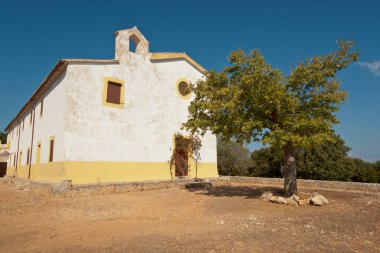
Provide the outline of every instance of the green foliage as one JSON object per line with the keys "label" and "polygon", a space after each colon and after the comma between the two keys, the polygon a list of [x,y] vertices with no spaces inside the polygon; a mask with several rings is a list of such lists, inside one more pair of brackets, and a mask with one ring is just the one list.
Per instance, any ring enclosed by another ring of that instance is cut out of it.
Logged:
{"label": "green foliage", "polygon": [[354,167],[350,159],[348,159],[347,155],[350,150],[349,146],[346,146],[343,139],[338,136],[335,136],[333,141],[326,141],[321,144],[305,148],[299,150],[297,157],[298,174],[299,178],[325,180],[331,180],[350,181],[353,176],[354,171]]}
{"label": "green foliage", "polygon": [[253,166],[249,170],[249,176],[260,177],[282,177],[281,169],[283,165],[282,156],[281,152],[272,148],[263,148],[253,152],[251,155],[251,158],[253,162]]}
{"label": "green foliage", "polygon": [[[169,160],[169,168],[172,180],[174,178],[173,175],[173,171],[175,168],[175,160],[177,159],[181,159],[183,160],[183,157],[179,155],[176,149],[183,150],[188,150],[189,152],[189,159],[193,159],[191,160],[195,163],[196,177],[197,179],[198,167],[201,159],[200,150],[202,146],[201,140],[199,136],[196,134],[191,135],[190,137],[186,137],[179,133],[176,133],[174,137],[175,142],[175,146],[173,151]],[[185,163],[185,166],[189,166],[188,161],[183,161],[181,161]]]}
{"label": "green foliage", "polygon": [[376,161],[378,162],[375,162],[373,166],[374,168],[375,179],[376,177],[377,179],[377,183],[380,183],[380,161]]}
{"label": "green foliage", "polygon": [[372,164],[364,161],[358,158],[349,158],[349,159],[353,165],[354,171],[352,179],[352,181],[357,182],[365,182],[374,183],[379,182],[377,172],[375,166]]}
{"label": "green foliage", "polygon": [[337,72],[358,59],[358,52],[350,52],[354,45],[352,42],[338,42],[338,51],[322,56],[315,56],[301,63],[287,76],[283,75],[278,69],[273,69],[271,65],[265,62],[264,58],[257,49],[248,54],[241,50],[231,52],[229,59],[231,65],[226,67],[220,72],[212,71],[207,74],[207,78],[192,86],[195,96],[189,107],[189,119],[183,126],[192,132],[199,132],[203,134],[209,129],[215,134],[222,134],[225,139],[234,139],[241,142],[261,141],[276,146],[283,147],[289,145],[296,147],[306,147],[332,138],[333,132],[332,125],[338,123],[335,113],[339,110],[339,105],[346,100],[346,92],[340,89],[340,83],[336,76]]}
{"label": "green foliage", "polygon": [[339,41],[338,50],[323,56],[316,56],[299,63],[287,76],[267,63],[258,50],[254,50],[249,53],[239,50],[231,52],[229,57],[230,65],[226,67],[220,72],[214,70],[207,73],[207,78],[199,81],[192,86],[195,96],[188,109],[189,116],[183,127],[193,133],[205,134],[206,130],[218,135],[222,135],[225,140],[235,140],[240,143],[245,142],[258,141],[283,150],[284,160],[283,172],[284,178],[284,194],[287,198],[297,191],[296,174],[297,169],[294,155],[298,148],[304,148],[322,143],[326,140],[334,141],[334,134],[333,125],[339,122],[336,116],[340,104],[346,101],[346,92],[340,89],[340,82],[337,77],[337,72],[345,68],[351,63],[358,60],[358,52],[352,50],[354,43],[349,41]]}
{"label": "green foliage", "polygon": [[[380,183],[380,161],[373,164],[364,161],[358,158],[352,158],[348,157],[349,147],[345,145],[344,141],[340,136],[335,136],[335,141],[326,141],[321,144],[305,148],[300,149],[296,155],[298,172],[297,170],[298,178],[318,180],[331,180],[363,182]],[[281,170],[282,166],[281,159],[281,152],[272,147],[254,151],[251,156],[254,164],[253,168],[250,168],[251,176],[273,177],[277,177],[281,176]]]}
{"label": "green foliage", "polygon": [[253,162],[250,158],[250,154],[248,149],[243,145],[234,141],[220,140],[222,139],[218,137],[217,150],[218,170],[220,175],[244,176],[248,176],[248,169],[252,166]]}

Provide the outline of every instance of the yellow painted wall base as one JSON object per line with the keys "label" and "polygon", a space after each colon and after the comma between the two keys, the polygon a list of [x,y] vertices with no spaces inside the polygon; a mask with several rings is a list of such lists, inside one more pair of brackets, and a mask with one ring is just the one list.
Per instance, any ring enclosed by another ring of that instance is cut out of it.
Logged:
{"label": "yellow painted wall base", "polygon": [[[53,183],[58,183],[64,180],[72,180],[72,184],[85,184],[98,183],[121,182],[142,181],[151,180],[166,180],[171,179],[169,164],[164,162],[55,162],[51,163],[40,164],[38,167],[34,165],[31,166],[31,180],[50,182]],[[218,177],[217,164],[215,163],[199,163],[197,177],[201,178]],[[29,166],[19,166],[16,173],[18,177],[24,178],[28,178],[28,174]],[[189,176],[193,178],[196,176],[195,166],[191,164],[189,171]],[[7,175],[12,175],[15,171],[15,167],[7,167]]]}

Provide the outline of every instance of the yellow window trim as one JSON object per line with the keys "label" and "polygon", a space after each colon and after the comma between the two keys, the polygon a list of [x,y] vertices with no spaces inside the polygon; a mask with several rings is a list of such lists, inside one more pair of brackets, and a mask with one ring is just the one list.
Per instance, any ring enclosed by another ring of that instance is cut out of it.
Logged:
{"label": "yellow window trim", "polygon": [[[124,81],[111,77],[104,77],[103,80],[103,95],[102,102],[104,106],[108,106],[116,108],[123,108],[124,101],[124,97],[125,91],[124,93],[125,88],[125,84]],[[116,104],[107,102],[108,83],[108,82],[112,82],[117,83],[121,85],[120,100],[120,104]]]}
{"label": "yellow window trim", "polygon": [[189,99],[190,97],[191,99],[192,93],[191,91],[189,94],[188,94],[184,96],[179,92],[179,85],[181,82],[185,82],[186,83],[190,86],[190,82],[186,79],[184,78],[180,78],[176,83],[176,91],[179,97],[185,100]]}

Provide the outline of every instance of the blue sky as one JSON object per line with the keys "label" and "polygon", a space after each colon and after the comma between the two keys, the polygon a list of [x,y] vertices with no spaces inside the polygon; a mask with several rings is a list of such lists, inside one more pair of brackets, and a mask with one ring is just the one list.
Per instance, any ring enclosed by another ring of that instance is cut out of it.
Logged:
{"label": "blue sky", "polygon": [[[325,54],[336,49],[336,40],[355,40],[360,51],[360,62],[339,73],[343,83],[342,88],[348,90],[349,102],[343,105],[338,115],[342,123],[336,127],[337,133],[341,135],[352,149],[351,154],[369,161],[380,160],[380,99],[380,1],[306,1],[196,1],[116,1],[112,0],[102,1],[20,1],[16,0],[8,1],[0,0],[0,84],[1,90],[0,109],[0,129],[4,129],[60,58],[85,58],[110,59],[114,57],[114,31],[132,27],[136,25],[150,42],[151,51],[185,52],[206,68],[220,70],[227,62],[229,51],[241,48],[246,50],[259,49],[269,63],[286,73],[290,71],[292,65],[301,59],[318,54]],[[250,145],[251,149],[257,145]]]}

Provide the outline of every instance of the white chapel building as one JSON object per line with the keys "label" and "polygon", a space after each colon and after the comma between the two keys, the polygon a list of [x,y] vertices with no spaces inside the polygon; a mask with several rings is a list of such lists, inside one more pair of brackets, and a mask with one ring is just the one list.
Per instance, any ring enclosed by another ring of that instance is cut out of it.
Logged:
{"label": "white chapel building", "polygon": [[[79,184],[171,179],[173,175],[168,161],[172,155],[176,142],[174,137],[175,133],[187,134],[180,126],[189,118],[187,109],[194,96],[188,89],[188,85],[204,77],[205,69],[184,53],[150,53],[149,43],[136,27],[116,32],[115,59],[107,60],[79,59],[61,59],[50,73],[5,129],[8,134],[8,151],[10,155],[8,160],[7,175],[14,175],[21,178],[55,183],[71,179],[73,184]],[[216,146],[216,136],[209,133],[202,137],[201,160],[198,166],[197,176],[201,178],[218,177]],[[175,171],[174,176],[196,177],[195,164],[188,155],[188,167],[180,173]],[[128,51],[130,42],[135,44],[135,52]]]}

